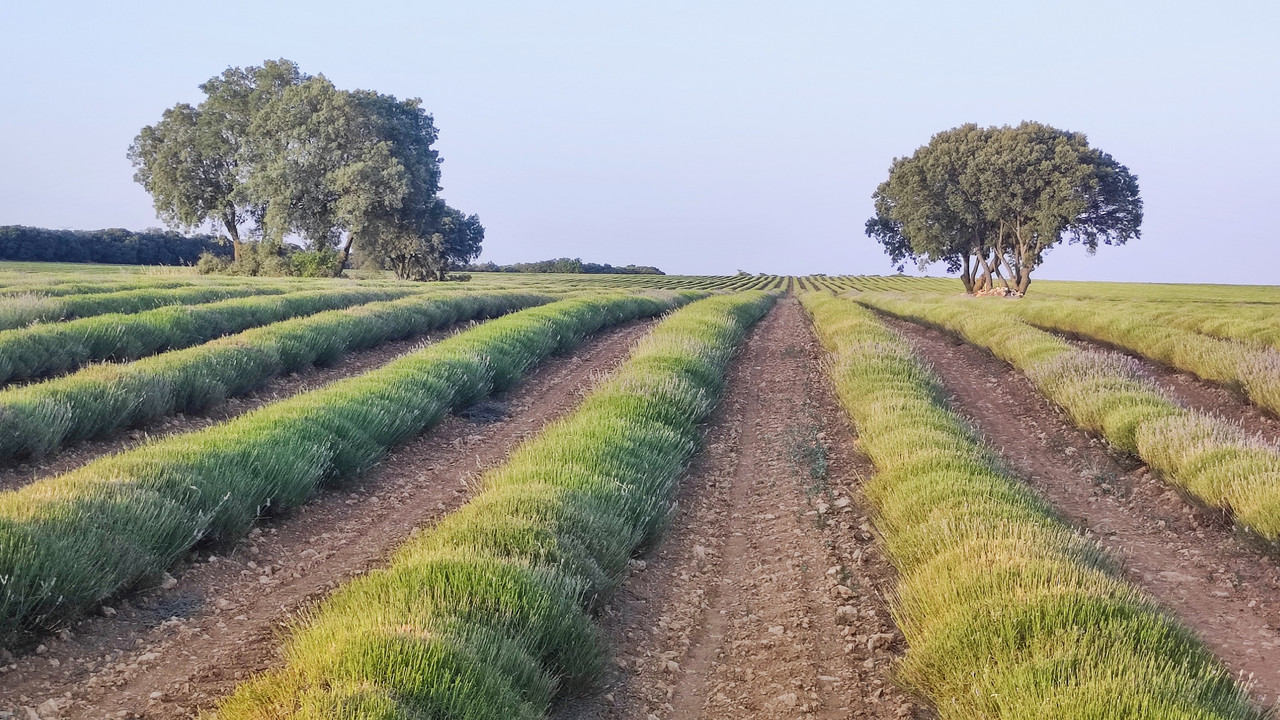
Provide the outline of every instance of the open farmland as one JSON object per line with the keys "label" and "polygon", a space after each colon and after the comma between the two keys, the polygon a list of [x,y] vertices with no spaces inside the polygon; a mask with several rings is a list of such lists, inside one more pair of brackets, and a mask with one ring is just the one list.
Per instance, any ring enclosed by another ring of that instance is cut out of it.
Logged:
{"label": "open farmland", "polygon": [[1036,281],[1025,300],[965,297],[957,279],[871,276],[687,276],[474,272],[468,282],[412,283],[371,276],[340,279],[236,278],[140,268],[0,263],[0,710],[22,718],[661,718],[1266,718],[1280,695],[1280,288]]}

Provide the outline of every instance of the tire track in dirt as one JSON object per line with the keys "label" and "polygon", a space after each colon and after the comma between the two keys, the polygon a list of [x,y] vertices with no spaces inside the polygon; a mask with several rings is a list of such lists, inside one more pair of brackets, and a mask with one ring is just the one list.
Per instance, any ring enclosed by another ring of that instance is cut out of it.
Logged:
{"label": "tire track in dirt", "polygon": [[560,720],[810,717],[817,718],[890,718],[933,717],[890,682],[891,665],[903,646],[883,599],[895,583],[892,569],[876,547],[858,487],[872,469],[853,449],[852,429],[834,397],[820,363],[821,351],[799,302],[787,297],[756,326],[730,370],[725,397],[711,418],[704,444],[685,476],[669,534],[643,559],[633,561],[631,576],[601,611],[599,622],[616,655],[602,688],[594,696],[570,701],[554,714]]}
{"label": "tire track in dirt", "polygon": [[1254,682],[1252,695],[1261,706],[1274,705],[1280,693],[1280,567],[1273,558],[1239,538],[1221,514],[1192,506],[1135,459],[1112,455],[1103,442],[1078,429],[1019,372],[987,352],[934,329],[891,318],[883,319],[905,335],[943,380],[954,409],[964,415],[1007,460],[1015,472],[1051,502],[1066,519],[1099,541],[1111,554],[1122,561],[1127,578],[1148,592],[1196,633],[1229,668]]}
{"label": "tire track in dirt", "polygon": [[30,459],[0,468],[0,491],[12,490],[37,481],[65,473],[99,458],[133,448],[151,440],[204,429],[264,406],[345,378],[369,371],[416,350],[479,324],[468,320],[439,330],[379,344],[375,347],[346,353],[330,364],[303,368],[296,372],[274,376],[249,393],[232,397],[198,412],[160,417],[135,428],[125,429],[104,438],[69,443],[56,453],[41,459]]}
{"label": "tire track in dirt", "polygon": [[242,679],[279,663],[280,633],[309,606],[342,583],[377,566],[411,534],[464,503],[470,496],[469,484],[486,468],[502,462],[515,445],[573,409],[585,394],[618,366],[655,321],[634,321],[598,334],[569,354],[541,363],[515,388],[451,417],[393,452],[350,487],[331,489],[288,516],[267,520],[233,547],[203,549],[187,561],[177,581],[117,603],[106,617],[88,618],[71,631],[6,666],[0,680],[0,709],[35,708],[52,700],[41,718],[187,718],[211,706]]}

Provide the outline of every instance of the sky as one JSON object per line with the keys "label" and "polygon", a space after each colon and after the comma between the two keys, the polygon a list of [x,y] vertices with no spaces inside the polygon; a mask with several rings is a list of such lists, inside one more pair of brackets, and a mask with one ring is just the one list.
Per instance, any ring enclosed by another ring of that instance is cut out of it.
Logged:
{"label": "sky", "polygon": [[176,102],[200,102],[199,84],[226,68],[286,57],[339,86],[421,98],[440,130],[444,196],[454,207],[479,214],[488,231],[481,260],[503,263],[567,256],[595,262],[653,264],[670,273],[890,274],[891,264],[862,228],[872,211],[871,195],[895,157],[909,155],[937,132],[968,122],[997,126],[1031,119],[1082,133],[1138,175],[1146,209],[1142,238],[1088,257],[1077,246],[1055,249],[1038,278],[1280,284],[1280,236],[1275,219],[1280,183],[1280,3],[1103,1],[693,2],[325,2],[48,2],[0,3],[0,223],[81,229],[161,225],[125,154],[136,133]]}

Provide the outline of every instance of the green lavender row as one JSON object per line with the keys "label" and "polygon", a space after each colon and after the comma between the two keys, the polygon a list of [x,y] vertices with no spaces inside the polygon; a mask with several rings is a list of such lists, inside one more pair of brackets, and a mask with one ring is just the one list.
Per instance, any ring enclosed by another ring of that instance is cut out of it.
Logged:
{"label": "green lavender row", "polygon": [[1230,511],[1240,523],[1270,541],[1280,540],[1280,450],[1247,436],[1243,430],[1223,419],[1183,408],[1167,397],[1126,358],[1080,349],[1011,315],[1000,303],[978,299],[922,300],[864,294],[857,301],[897,316],[937,326],[987,350],[1024,372],[1047,397],[1065,409],[1080,428],[1103,435],[1114,448],[1137,456],[1173,484],[1208,505]]}
{"label": "green lavender row", "polygon": [[489,293],[458,293],[416,296],[286,320],[225,337],[195,347],[163,353],[126,364],[96,364],[73,374],[0,392],[0,464],[30,455],[48,455],[69,441],[95,438],[177,412],[194,412],[228,397],[247,393],[275,375],[329,362],[346,353],[466,320],[491,317],[550,301],[550,297],[528,293],[494,291]]}
{"label": "green lavender row", "polygon": [[23,273],[7,277],[0,284],[0,300],[16,294],[35,294],[51,297],[81,294],[93,294],[142,289],[170,289],[195,286],[192,280],[184,279],[164,279],[106,280],[99,282],[81,282],[83,278],[42,273]]}
{"label": "green lavender row", "polygon": [[754,292],[703,299],[669,317],[635,349],[629,361],[574,412],[516,450],[507,464],[485,475],[482,492],[463,508],[399,549],[387,567],[343,586],[300,626],[285,647],[286,666],[242,685],[219,709],[220,720],[335,718],[350,720],[417,718],[484,720],[531,720],[544,717],[555,694],[582,691],[601,668],[603,651],[588,610],[617,584],[633,551],[654,539],[668,517],[678,477],[700,440],[698,424],[716,404],[730,357],[749,327],[771,307],[773,295]]}
{"label": "green lavender row", "polygon": [[172,289],[139,289],[61,297],[47,297],[31,294],[12,295],[0,298],[0,330],[23,327],[38,322],[49,322],[114,313],[129,314],[171,305],[188,305],[201,304],[238,297],[281,294],[287,291],[287,287],[261,284],[239,287],[183,287]]}
{"label": "green lavender row", "polygon": [[126,361],[168,350],[190,347],[223,335],[303,315],[375,301],[392,299],[414,294],[412,290],[339,289],[335,290],[308,290],[279,295],[238,298],[194,306],[171,306],[133,314],[108,314],[60,323],[0,331],[0,384],[20,379],[61,374],[93,361],[111,360]]}
{"label": "green lavender row", "polygon": [[908,343],[855,303],[816,292],[802,297],[831,360],[828,367],[841,402],[856,424],[859,447],[874,463],[878,472],[865,488],[883,544],[900,574],[892,611],[909,647],[899,667],[899,679],[932,700],[942,720],[1055,718],[1065,720],[1261,720],[1241,686],[1190,632],[1142,592],[1125,582],[1116,565],[1100,548],[1065,526],[1034,492],[1019,482],[967,424],[945,406],[942,384],[912,352]]}
{"label": "green lavender row", "polygon": [[174,436],[90,463],[70,473],[0,494],[0,643],[33,631],[55,627],[166,567],[200,541],[239,537],[261,513],[298,506],[320,486],[361,475],[392,447],[436,424],[446,413],[509,386],[540,360],[575,345],[587,334],[628,319],[655,315],[691,298],[687,295],[643,296],[617,294],[562,301],[505,316],[405,356],[374,370],[270,405],[205,430]]}

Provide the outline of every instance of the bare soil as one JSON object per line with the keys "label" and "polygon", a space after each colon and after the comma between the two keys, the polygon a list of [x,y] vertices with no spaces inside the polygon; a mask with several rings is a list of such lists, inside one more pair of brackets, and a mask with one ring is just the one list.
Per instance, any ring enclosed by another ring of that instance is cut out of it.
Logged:
{"label": "bare soil", "polygon": [[392,452],[375,468],[350,487],[325,492],[295,513],[262,522],[246,539],[234,546],[203,550],[174,572],[176,581],[121,601],[99,615],[0,668],[0,710],[13,710],[21,720],[29,720],[28,707],[40,718],[189,718],[210,707],[240,680],[279,663],[280,635],[291,621],[338,585],[377,566],[411,534],[467,501],[470,483],[487,468],[502,462],[514,446],[575,407],[583,395],[626,358],[632,345],[650,328],[652,321],[636,321],[601,333],[567,355],[549,360],[530,373],[516,388],[480,403]]}
{"label": "bare soil", "polygon": [[311,390],[340,379],[366,372],[438,340],[471,327],[473,322],[455,324],[447,328],[381,344],[372,348],[346,353],[331,364],[304,368],[296,372],[275,376],[250,393],[233,397],[195,413],[181,413],[156,419],[143,425],[102,438],[69,443],[57,452],[44,458],[32,458],[0,468],[0,491],[12,490],[33,482],[65,473],[99,458],[127,450],[154,439],[200,430],[297,394]]}
{"label": "bare soil", "polygon": [[820,363],[821,351],[799,302],[788,297],[755,328],[730,370],[725,398],[708,423],[704,445],[684,479],[670,532],[647,556],[632,562],[632,574],[602,611],[599,619],[616,655],[602,688],[590,697],[573,700],[556,710],[558,720],[812,717],[817,718],[921,718],[933,715],[894,685],[890,670],[904,647],[883,599],[894,585],[894,573],[874,541],[858,487],[873,469],[853,450],[853,430],[834,397]]}
{"label": "bare soil", "polygon": [[1192,506],[1136,460],[1112,454],[1101,440],[1077,429],[1064,414],[1041,395],[1024,375],[984,351],[936,330],[887,317],[887,321],[906,336],[941,377],[956,410],[966,415],[1022,478],[1044,495],[1070,522],[1094,537],[1122,562],[1128,578],[1148,592],[1200,636],[1209,648],[1232,670],[1253,681],[1252,693],[1260,706],[1272,706],[1280,695],[1280,572],[1276,560],[1238,536],[1221,514]]}

